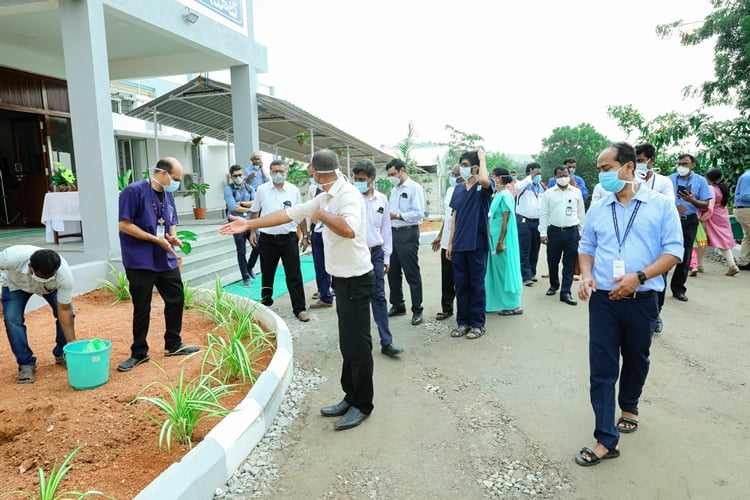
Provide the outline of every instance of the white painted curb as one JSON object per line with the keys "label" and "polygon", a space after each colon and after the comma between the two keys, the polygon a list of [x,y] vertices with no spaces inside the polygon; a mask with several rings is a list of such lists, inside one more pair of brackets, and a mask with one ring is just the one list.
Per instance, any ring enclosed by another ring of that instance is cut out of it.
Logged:
{"label": "white painted curb", "polygon": [[[237,406],[235,411],[223,419],[179,462],[173,464],[136,496],[135,500],[204,500],[213,498],[216,489],[224,485],[255,446],[262,438],[273,422],[293,375],[293,350],[291,334],[282,318],[261,304],[257,304],[256,317],[266,328],[275,329],[277,338],[277,349],[266,371],[262,373],[248,394]],[[244,298],[235,296],[236,301],[250,301]]]}

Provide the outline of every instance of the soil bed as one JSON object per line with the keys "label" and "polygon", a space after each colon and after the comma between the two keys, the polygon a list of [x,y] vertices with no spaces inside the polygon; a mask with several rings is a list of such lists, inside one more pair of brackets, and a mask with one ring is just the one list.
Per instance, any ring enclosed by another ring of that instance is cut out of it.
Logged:
{"label": "soil bed", "polygon": [[[188,446],[174,442],[170,450],[158,448],[159,427],[145,416],[144,412],[152,407],[143,403],[129,404],[140,390],[150,382],[167,380],[156,362],[175,380],[183,366],[187,381],[199,373],[201,357],[165,357],[163,347],[163,302],[155,293],[152,305],[149,339],[151,361],[127,373],[116,372],[117,365],[129,356],[132,339],[132,306],[130,302],[120,302],[108,308],[114,297],[107,291],[95,291],[73,299],[76,315],[76,332],[78,339],[102,338],[111,341],[109,381],[98,388],[82,391],[74,390],[68,383],[66,369],[55,365],[51,351],[54,346],[55,327],[50,308],[46,305],[26,315],[29,343],[37,358],[36,383],[26,385],[16,384],[17,365],[6,341],[2,342],[4,355],[0,359],[0,398],[3,402],[0,412],[0,494],[21,489],[34,492],[38,484],[37,467],[42,467],[46,474],[54,463],[60,464],[75,447],[84,445],[73,459],[74,469],[68,473],[59,490],[99,490],[118,499],[131,499],[163,471],[189,451]],[[195,311],[189,310],[184,314],[182,336],[185,344],[205,346],[205,335],[215,327],[211,320]],[[207,419],[200,424],[193,438],[195,446],[216,424],[218,419]],[[251,388],[247,386],[221,401],[228,408],[234,408]],[[266,368],[273,353],[269,353],[257,360],[258,374]],[[160,412],[152,410],[154,416],[161,418]]]}

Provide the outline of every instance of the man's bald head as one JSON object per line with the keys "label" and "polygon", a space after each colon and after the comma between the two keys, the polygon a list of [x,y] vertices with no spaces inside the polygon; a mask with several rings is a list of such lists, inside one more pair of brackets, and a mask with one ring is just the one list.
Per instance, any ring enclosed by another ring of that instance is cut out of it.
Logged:
{"label": "man's bald head", "polygon": [[323,172],[335,170],[339,168],[337,153],[327,149],[322,149],[315,153],[312,159],[311,164],[316,171],[321,171]]}

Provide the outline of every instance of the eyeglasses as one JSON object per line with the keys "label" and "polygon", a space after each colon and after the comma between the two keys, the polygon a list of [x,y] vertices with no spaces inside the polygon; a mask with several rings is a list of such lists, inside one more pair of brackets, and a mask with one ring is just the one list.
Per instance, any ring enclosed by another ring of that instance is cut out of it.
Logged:
{"label": "eyeglasses", "polygon": [[242,173],[235,175],[230,176],[233,178],[238,178],[243,177],[244,174],[240,174]]}

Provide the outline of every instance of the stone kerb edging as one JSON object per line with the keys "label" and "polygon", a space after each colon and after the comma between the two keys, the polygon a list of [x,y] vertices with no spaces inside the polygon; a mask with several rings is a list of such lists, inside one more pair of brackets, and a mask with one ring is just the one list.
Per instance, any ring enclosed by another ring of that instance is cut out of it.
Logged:
{"label": "stone kerb edging", "polygon": [[[257,303],[256,318],[265,328],[276,331],[277,349],[268,367],[260,376],[247,395],[236,407],[235,411],[223,419],[179,462],[173,464],[136,496],[135,500],[203,500],[213,497],[215,490],[225,484],[272,424],[293,376],[293,349],[291,335],[284,320],[265,306]],[[233,296],[236,303],[253,302],[243,297]]]}

